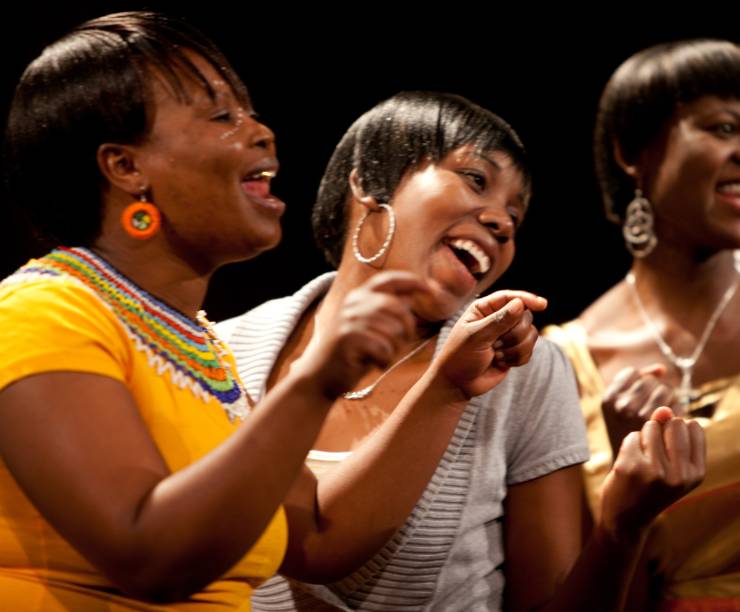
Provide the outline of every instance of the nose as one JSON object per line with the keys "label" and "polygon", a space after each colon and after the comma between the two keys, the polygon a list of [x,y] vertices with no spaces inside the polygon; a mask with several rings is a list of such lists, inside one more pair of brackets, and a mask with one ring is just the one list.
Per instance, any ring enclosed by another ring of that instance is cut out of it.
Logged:
{"label": "nose", "polygon": [[478,215],[478,219],[481,224],[487,227],[496,240],[499,244],[504,244],[513,238],[515,229],[513,220],[507,212],[499,209],[487,208]]}
{"label": "nose", "polygon": [[252,119],[253,124],[253,128],[250,132],[249,139],[249,146],[266,149],[274,149],[275,145],[275,136],[272,130],[267,126],[256,119]]}

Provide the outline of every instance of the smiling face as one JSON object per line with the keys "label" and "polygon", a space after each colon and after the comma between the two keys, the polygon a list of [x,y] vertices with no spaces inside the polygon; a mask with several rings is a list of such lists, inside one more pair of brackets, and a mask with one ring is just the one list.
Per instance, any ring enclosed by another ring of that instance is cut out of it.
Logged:
{"label": "smiling face", "polygon": [[664,133],[641,157],[646,193],[654,206],[657,219],[656,226],[660,240],[700,249],[740,248],[740,99],[725,100],[711,96],[706,96],[679,107]]}
{"label": "smiling face", "polygon": [[[407,270],[421,275],[431,285],[432,295],[417,297],[414,310],[421,319],[432,322],[447,319],[476,294],[486,289],[505,272],[511,263],[515,250],[515,232],[526,211],[527,197],[521,173],[507,154],[499,151],[479,153],[472,147],[466,146],[453,151],[436,164],[429,163],[405,175],[389,202],[396,214],[397,230],[382,265],[384,270]],[[376,251],[385,230],[379,226],[385,215],[371,214],[367,221],[377,227],[361,232],[366,243],[360,247],[363,254]],[[355,262],[351,255],[342,260]],[[363,206],[355,201],[356,208]]]}
{"label": "smiling face", "polygon": [[281,237],[280,219],[285,205],[270,193],[270,180],[278,170],[273,133],[256,119],[253,110],[240,103],[229,86],[209,63],[195,53],[188,56],[211,86],[214,96],[187,74],[181,78],[190,101],[181,101],[161,79],[153,79],[153,120],[152,129],[143,144],[138,147],[137,163],[149,183],[147,193],[162,212],[164,234],[172,249],[185,258],[199,260],[207,267],[251,257],[276,245]]}

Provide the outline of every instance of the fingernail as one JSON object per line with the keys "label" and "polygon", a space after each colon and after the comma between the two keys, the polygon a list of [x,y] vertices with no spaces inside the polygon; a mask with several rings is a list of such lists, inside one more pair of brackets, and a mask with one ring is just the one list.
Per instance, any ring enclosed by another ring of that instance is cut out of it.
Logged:
{"label": "fingernail", "polygon": [[502,361],[504,358],[504,353],[500,351],[496,351],[494,354],[494,359]]}
{"label": "fingernail", "polygon": [[497,340],[493,345],[494,350],[495,349],[498,349],[502,347],[503,345],[503,341],[501,340]]}

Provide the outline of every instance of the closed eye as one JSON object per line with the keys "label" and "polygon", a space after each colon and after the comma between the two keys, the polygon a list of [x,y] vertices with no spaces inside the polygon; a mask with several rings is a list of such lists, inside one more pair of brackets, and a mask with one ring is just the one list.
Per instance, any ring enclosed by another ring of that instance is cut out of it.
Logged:
{"label": "closed eye", "polygon": [[221,110],[211,116],[211,121],[230,123],[233,118],[231,111],[227,110]]}

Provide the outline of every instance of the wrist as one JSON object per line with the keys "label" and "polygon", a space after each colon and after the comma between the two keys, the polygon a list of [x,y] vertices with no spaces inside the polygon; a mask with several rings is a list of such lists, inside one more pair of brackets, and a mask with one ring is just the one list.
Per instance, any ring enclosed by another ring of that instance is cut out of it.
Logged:
{"label": "wrist", "polygon": [[433,362],[419,381],[426,386],[426,392],[434,395],[436,404],[464,409],[464,408],[472,398],[466,393],[462,387],[454,382]]}
{"label": "wrist", "polygon": [[641,526],[630,524],[620,524],[616,521],[609,521],[601,518],[594,524],[593,533],[593,539],[608,546],[616,546],[621,547],[634,545],[635,546],[640,545],[645,538],[648,530],[647,526]]}
{"label": "wrist", "polygon": [[337,400],[345,390],[346,381],[333,379],[336,378],[326,374],[321,367],[316,367],[317,360],[301,358],[295,362],[285,380],[290,382],[296,391],[309,395],[328,402],[327,407]]}

